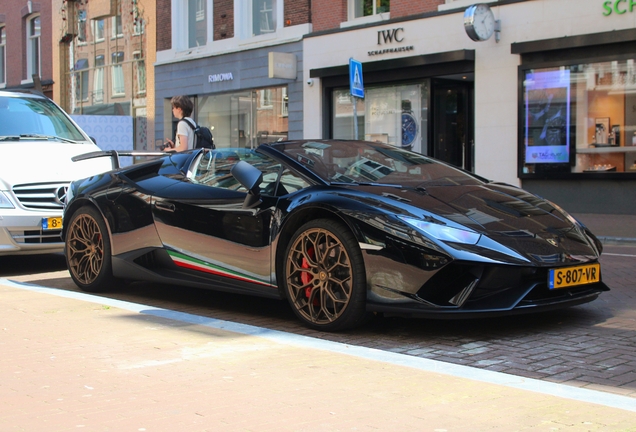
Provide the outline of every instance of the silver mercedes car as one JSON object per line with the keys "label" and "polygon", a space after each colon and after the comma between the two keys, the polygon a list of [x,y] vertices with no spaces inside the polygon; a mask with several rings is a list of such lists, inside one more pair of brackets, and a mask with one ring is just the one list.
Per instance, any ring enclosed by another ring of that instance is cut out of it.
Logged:
{"label": "silver mercedes car", "polygon": [[57,104],[42,95],[20,92],[0,90],[0,255],[37,254],[64,251],[61,239],[63,201],[69,184],[73,180],[110,170],[111,166],[109,161],[102,159],[73,162],[71,157],[100,149]]}

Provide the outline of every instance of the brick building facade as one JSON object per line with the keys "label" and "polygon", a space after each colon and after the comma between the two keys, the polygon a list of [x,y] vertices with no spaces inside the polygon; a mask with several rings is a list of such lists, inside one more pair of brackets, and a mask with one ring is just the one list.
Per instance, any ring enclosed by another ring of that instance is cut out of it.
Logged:
{"label": "brick building facade", "polygon": [[4,77],[4,81],[0,80],[0,88],[14,89],[19,88],[38,88],[37,77],[35,83],[32,76],[34,72],[39,78],[43,92],[50,97],[54,97],[53,84],[53,64],[50,54],[52,50],[52,6],[50,1],[35,2],[24,0],[5,1],[0,11],[0,31],[4,37],[4,44],[3,49],[5,58],[0,63],[4,69],[0,75]]}

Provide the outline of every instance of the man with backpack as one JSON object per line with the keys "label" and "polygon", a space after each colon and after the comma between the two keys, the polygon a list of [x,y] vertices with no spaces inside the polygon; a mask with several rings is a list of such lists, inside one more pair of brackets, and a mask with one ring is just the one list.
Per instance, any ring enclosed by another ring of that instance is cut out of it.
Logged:
{"label": "man with backpack", "polygon": [[210,129],[206,127],[198,126],[194,120],[190,117],[193,110],[193,104],[189,97],[185,96],[176,96],[171,99],[171,103],[173,114],[179,121],[177,125],[176,137],[174,142],[169,138],[163,148],[166,151],[174,151],[178,152],[196,148],[215,148],[212,134]]}
{"label": "man with backpack", "polygon": [[168,139],[164,147],[164,151],[172,151],[179,152],[194,148],[195,138],[195,134],[193,128],[187,124],[189,124],[188,120],[195,124],[193,119],[189,118],[193,110],[193,104],[189,97],[185,96],[174,96],[171,100],[172,112],[175,117],[180,120],[178,121],[175,141]]}

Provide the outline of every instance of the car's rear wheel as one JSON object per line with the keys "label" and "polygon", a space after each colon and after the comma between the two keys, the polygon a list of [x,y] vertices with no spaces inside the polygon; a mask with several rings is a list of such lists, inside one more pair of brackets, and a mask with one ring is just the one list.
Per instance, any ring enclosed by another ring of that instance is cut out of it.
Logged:
{"label": "car's rear wheel", "polygon": [[366,278],[364,264],[359,247],[352,233],[341,223],[327,219],[319,219],[307,223],[298,229],[292,238],[287,249],[283,282],[285,286],[286,294],[295,313],[305,324],[312,328],[325,331],[335,331],[354,327],[362,323],[366,317]]}
{"label": "car's rear wheel", "polygon": [[110,243],[106,225],[102,217],[96,209],[90,206],[84,206],[73,214],[68,224],[65,245],[65,255],[68,268],[72,279],[82,290],[89,292],[102,292],[112,287],[113,281],[111,251]]}

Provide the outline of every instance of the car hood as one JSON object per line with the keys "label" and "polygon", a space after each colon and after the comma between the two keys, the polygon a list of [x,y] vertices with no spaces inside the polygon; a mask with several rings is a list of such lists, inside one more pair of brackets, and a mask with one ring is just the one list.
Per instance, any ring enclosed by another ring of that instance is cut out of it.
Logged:
{"label": "car hood", "polygon": [[0,151],[3,155],[0,159],[0,181],[10,185],[49,182],[68,182],[110,170],[112,165],[109,158],[100,158],[77,162],[70,160],[74,156],[100,150],[96,145],[89,143],[64,143],[49,141],[43,141],[34,142],[22,140],[18,142],[0,142]]}
{"label": "car hood", "polygon": [[353,188],[394,201],[395,206],[415,214],[419,211],[422,216],[436,215],[469,228],[513,250],[534,262],[564,262],[563,256],[592,258],[599,255],[594,241],[579,224],[573,223],[564,212],[548,201],[521,189],[508,185],[492,184],[472,185],[436,186],[416,190],[412,189],[376,186],[357,186]]}

